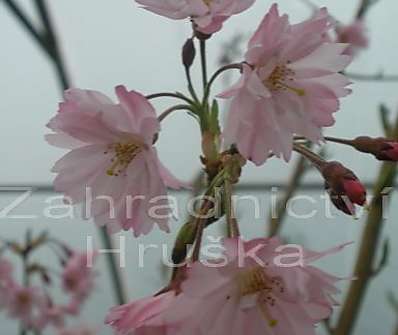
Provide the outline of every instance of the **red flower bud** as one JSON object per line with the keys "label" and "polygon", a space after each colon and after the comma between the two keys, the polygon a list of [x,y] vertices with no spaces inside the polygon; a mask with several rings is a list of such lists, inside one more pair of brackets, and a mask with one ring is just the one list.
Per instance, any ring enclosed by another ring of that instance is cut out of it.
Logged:
{"label": "red flower bud", "polygon": [[366,189],[352,171],[348,169],[338,162],[328,162],[321,166],[320,169],[322,174],[325,179],[325,185],[333,203],[337,208],[347,214],[351,215],[355,214],[355,209],[354,204],[362,206],[366,204]]}
{"label": "red flower bud", "polygon": [[391,140],[384,138],[374,138],[363,136],[355,139],[351,142],[352,146],[359,151],[366,153],[369,153],[375,156],[378,160],[385,161],[398,161],[398,141]]}

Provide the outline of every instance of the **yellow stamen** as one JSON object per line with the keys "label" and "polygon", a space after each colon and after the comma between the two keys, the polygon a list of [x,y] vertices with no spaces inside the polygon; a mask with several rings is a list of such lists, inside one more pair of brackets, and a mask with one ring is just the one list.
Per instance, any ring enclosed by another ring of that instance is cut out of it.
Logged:
{"label": "yellow stamen", "polygon": [[209,6],[211,5],[212,1],[213,0],[203,0],[206,5]]}
{"label": "yellow stamen", "polygon": [[285,90],[289,90],[301,97],[306,94],[304,89],[297,88],[290,85],[285,82],[292,81],[294,77],[295,73],[294,71],[290,69],[285,65],[278,65],[271,74],[268,78],[263,81],[264,85],[273,91]]}
{"label": "yellow stamen", "polygon": [[272,316],[269,312],[267,308],[264,304],[260,303],[259,306],[262,313],[264,317],[268,323],[268,325],[272,328],[278,325],[278,320],[274,319]]}
{"label": "yellow stamen", "polygon": [[[129,142],[131,143],[119,143],[113,144],[109,146],[109,150],[114,151],[115,155],[112,159],[112,164],[106,171],[107,175],[112,176],[119,176],[121,172],[123,172],[131,162],[141,151],[141,147],[139,145]],[[109,152],[105,152],[106,155]]]}
{"label": "yellow stamen", "polygon": [[276,304],[276,300],[273,294],[274,290],[276,290],[283,294],[284,288],[282,281],[278,278],[270,278],[262,267],[254,267],[256,268],[241,272],[237,277],[240,293],[242,297],[258,293],[261,295],[259,295],[257,304],[260,309],[262,314],[270,327],[275,327],[278,325],[278,321],[272,315],[268,309],[271,308]]}
{"label": "yellow stamen", "polygon": [[258,267],[241,273],[238,277],[239,286],[241,295],[245,296],[257,293],[266,290],[271,290],[270,281],[264,271],[261,267]]}

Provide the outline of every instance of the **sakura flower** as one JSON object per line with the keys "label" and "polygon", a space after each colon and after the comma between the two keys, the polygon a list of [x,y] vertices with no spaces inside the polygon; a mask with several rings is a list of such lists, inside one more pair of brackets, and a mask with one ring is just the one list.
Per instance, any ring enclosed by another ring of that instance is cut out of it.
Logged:
{"label": "sakura flower", "polygon": [[299,24],[290,25],[287,14],[280,16],[276,3],[270,10],[249,42],[240,82],[219,96],[226,98],[233,98],[224,131],[224,138],[227,145],[236,144],[241,154],[258,165],[264,163],[270,153],[287,160],[291,157],[294,134],[303,136],[316,143],[322,139],[322,127],[332,126],[334,122],[333,114],[339,109],[339,99],[351,93],[346,87],[351,82],[341,73],[351,61],[351,57],[343,54],[348,45],[337,43],[331,43],[327,34],[333,25],[326,9],[322,9],[312,18]]}
{"label": "sakura flower", "polygon": [[89,265],[88,261],[89,257],[95,257],[95,255],[84,253],[74,253],[69,260],[66,265],[63,271],[62,276],[62,284],[64,291],[72,296],[72,300],[71,300],[77,309],[78,304],[84,301],[94,288],[94,280],[96,275],[93,269]]}
{"label": "sakura flower", "polygon": [[156,14],[176,20],[191,18],[194,24],[196,30],[203,34],[210,35],[221,30],[223,24],[227,19],[248,9],[256,0],[136,0],[136,2],[142,5],[144,9],[148,10]]}
{"label": "sakura flower", "polygon": [[11,287],[8,297],[7,302],[7,307],[8,313],[10,317],[18,319],[23,322],[25,326],[30,327],[34,325],[38,317],[38,315],[47,301],[45,297],[39,288],[35,287],[24,287],[16,284]]}
{"label": "sakura flower", "polygon": [[[106,323],[111,326],[117,335],[184,335],[188,334],[197,335],[201,335],[191,312],[196,307],[196,302],[190,299],[181,298],[184,302],[185,310],[176,310],[174,304],[179,293],[179,289],[175,290],[170,290],[154,297],[147,297],[122,306],[118,306],[111,309],[106,319]],[[177,286],[181,286],[178,282]]]}
{"label": "sakura flower", "polygon": [[343,43],[350,44],[345,51],[345,54],[354,56],[360,51],[368,47],[369,45],[369,41],[363,21],[358,20],[350,24],[345,26],[341,25],[336,27],[337,38],[338,42]]}
{"label": "sakura flower", "polygon": [[[239,239],[229,239],[225,241],[227,264],[222,264],[225,260],[212,264],[218,266],[207,266],[203,263],[195,263],[189,271],[187,280],[182,284],[182,293],[177,298],[172,310],[177,311],[189,308],[183,299],[188,296],[199,302],[195,309],[190,309],[190,313],[194,314],[202,334],[214,335],[223,334],[246,334],[250,335],[265,334],[275,335],[298,334],[315,335],[315,325],[330,316],[333,307],[336,303],[332,296],[340,291],[334,285],[340,279],[330,275],[309,264],[318,259],[341,250],[344,246],[338,247],[325,252],[319,253],[301,249],[300,256],[295,257],[297,250],[291,246],[283,246],[277,238],[271,239],[258,239],[246,242]],[[303,260],[296,263],[296,258]]]}
{"label": "sakura flower", "polygon": [[[141,328],[153,328],[153,334],[166,334],[165,330],[166,326],[158,326],[150,322],[154,320],[154,319],[169,307],[175,299],[176,294],[172,291],[154,297],[149,297],[124,305],[115,307],[111,309],[106,319],[106,323],[112,326],[115,331],[118,335],[125,335],[134,333],[136,330],[138,335]],[[157,333],[156,328],[160,328]]]}
{"label": "sakura flower", "polygon": [[[166,195],[166,185],[178,189],[183,185],[159,162],[156,150],[153,146],[154,137],[158,133],[160,126],[154,109],[144,96],[134,91],[128,92],[122,85],[115,89],[120,102],[116,104],[99,92],[86,90],[72,89],[65,92],[65,102],[61,103],[58,114],[49,122],[48,127],[56,133],[47,135],[47,141],[56,146],[72,150],[54,165],[53,171],[58,174],[54,182],[55,189],[65,194],[67,200],[71,200],[75,203],[86,202],[86,214],[93,217],[98,225],[106,225],[113,232],[132,229],[136,236],[149,233],[152,229],[155,220],[150,215],[151,200],[162,199],[155,203],[167,206]],[[162,230],[168,231],[167,215],[162,215],[156,222]]]}

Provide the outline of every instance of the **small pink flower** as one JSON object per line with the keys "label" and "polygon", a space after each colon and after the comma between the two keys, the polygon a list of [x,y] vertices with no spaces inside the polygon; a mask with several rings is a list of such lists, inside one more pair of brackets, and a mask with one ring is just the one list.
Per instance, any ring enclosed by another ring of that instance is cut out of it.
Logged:
{"label": "small pink flower", "polygon": [[[106,319],[106,323],[112,327],[117,335],[128,335],[132,334],[139,335],[183,335],[187,334],[196,335],[200,335],[197,328],[194,327],[191,321],[193,316],[190,312],[194,306],[189,304],[193,301],[186,301],[187,305],[184,311],[175,310],[174,302],[178,293],[172,290],[154,297],[144,298],[122,306],[118,306],[111,309]],[[191,328],[186,328],[189,323]]]}
{"label": "small pink flower", "polygon": [[250,41],[243,66],[243,73],[240,82],[219,96],[226,98],[233,97],[224,133],[226,145],[236,144],[241,154],[258,165],[262,165],[271,153],[288,161],[291,157],[294,133],[303,136],[314,142],[319,142],[322,138],[322,127],[332,126],[335,122],[333,115],[339,108],[339,99],[351,93],[346,87],[351,82],[341,73],[351,61],[351,57],[343,55],[346,44],[330,43],[327,33],[332,28],[331,19],[326,9],[322,9],[311,19],[295,25],[290,25],[287,14],[280,17],[276,3],[268,13]]}
{"label": "small pink flower", "polygon": [[[336,303],[332,296],[340,292],[335,285],[340,279],[324,272],[309,264],[318,259],[341,250],[344,246],[338,247],[325,252],[319,253],[301,249],[302,261],[295,263],[301,257],[295,256],[298,251],[295,247],[282,245],[277,238],[271,239],[258,239],[246,242],[239,239],[229,239],[225,241],[227,265],[221,266],[224,261],[214,262],[211,267],[202,263],[195,263],[188,272],[188,278],[182,285],[183,293],[178,296],[169,314],[188,309],[200,326],[201,334],[213,335],[226,334],[245,334],[249,335],[266,334],[280,335],[293,334],[315,335],[315,325],[331,315],[332,308]],[[198,305],[192,309],[186,302],[186,297],[198,301]],[[188,335],[190,325],[184,324]]]}
{"label": "small pink flower", "polygon": [[[56,133],[46,136],[48,143],[72,150],[54,165],[53,171],[59,173],[54,182],[55,189],[63,193],[75,203],[86,202],[86,214],[88,207],[97,224],[107,225],[111,232],[133,229],[135,236],[149,233],[153,227],[155,219],[150,216],[151,201],[157,199],[156,205],[168,206],[166,185],[177,189],[183,186],[160,162],[153,144],[154,138],[160,129],[160,125],[153,107],[144,96],[134,91],[128,92],[122,85],[115,89],[120,102],[116,104],[99,92],[84,90],[72,89],[65,92],[65,102],[61,103],[58,113],[47,126]],[[156,222],[162,230],[169,231],[168,224],[164,210],[161,216]]]}
{"label": "small pink flower", "polygon": [[94,281],[96,274],[93,269],[89,264],[88,257],[95,258],[95,254],[79,253],[74,253],[69,260],[66,265],[63,271],[62,276],[62,286],[65,292],[71,295],[72,299],[71,298],[72,303],[76,308],[80,304],[90,295],[94,287]]}
{"label": "small pink flower", "polygon": [[136,2],[142,5],[146,9],[156,14],[176,20],[191,18],[195,26],[195,29],[203,34],[210,35],[221,30],[224,22],[230,17],[246,10],[256,1],[254,0],[136,0]]}
{"label": "small pink flower", "polygon": [[25,325],[29,327],[35,324],[38,316],[36,315],[42,310],[46,303],[46,298],[38,287],[24,287],[16,284],[11,287],[7,300],[7,306],[8,314],[13,318],[18,319],[24,323]]}
{"label": "small pink flower", "polygon": [[336,27],[337,41],[341,43],[346,43],[350,45],[347,48],[344,53],[348,55],[354,56],[360,51],[369,47],[369,41],[363,21],[358,20],[353,23],[346,26],[341,25]]}
{"label": "small pink flower", "polygon": [[[124,305],[112,308],[107,316],[106,321],[115,331],[119,335],[126,335],[146,327],[148,328],[153,327],[153,334],[166,334],[165,330],[163,326],[158,327],[156,323],[150,323],[168,308],[169,308],[172,303],[175,299],[175,292],[170,291],[170,292],[154,297],[149,297]],[[155,328],[159,328],[157,333]]]}

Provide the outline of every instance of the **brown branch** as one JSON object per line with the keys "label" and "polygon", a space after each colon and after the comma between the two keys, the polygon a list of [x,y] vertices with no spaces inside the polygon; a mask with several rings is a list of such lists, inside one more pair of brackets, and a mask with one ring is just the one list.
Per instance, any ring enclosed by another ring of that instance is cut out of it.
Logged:
{"label": "brown branch", "polygon": [[[387,187],[393,186],[397,170],[396,164],[388,163],[384,163],[381,168],[374,190],[374,198],[371,204],[369,214],[364,228],[362,240],[355,268],[354,274],[357,279],[351,283],[343,308],[338,320],[334,335],[350,334],[354,327],[366,295],[366,291],[373,277],[374,265],[383,227],[383,199],[383,190]],[[398,117],[394,129],[394,137],[398,139]]]}
{"label": "brown branch", "polygon": [[306,159],[304,156],[300,156],[297,161],[294,168],[293,173],[290,178],[288,185],[282,199],[278,201],[276,214],[271,212],[269,223],[269,227],[268,236],[273,236],[278,235],[281,229],[282,223],[286,215],[286,208],[289,201],[294,195],[297,190],[304,175],[306,171]]}

